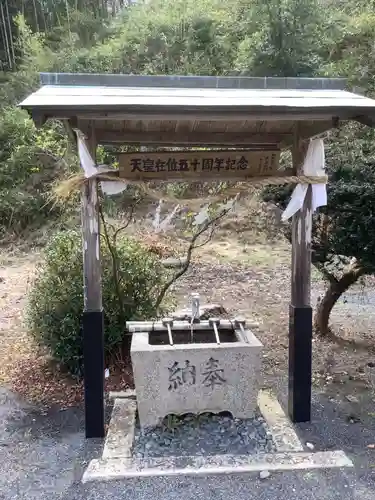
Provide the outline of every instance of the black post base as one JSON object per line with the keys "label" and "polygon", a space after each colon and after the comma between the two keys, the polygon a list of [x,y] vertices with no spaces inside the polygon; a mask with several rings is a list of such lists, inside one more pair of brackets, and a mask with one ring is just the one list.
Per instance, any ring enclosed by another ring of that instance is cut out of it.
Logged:
{"label": "black post base", "polygon": [[104,322],[103,311],[85,311],[83,314],[83,341],[84,363],[84,382],[85,404],[85,430],[86,438],[102,438],[105,434],[104,409]]}
{"label": "black post base", "polygon": [[312,309],[310,306],[302,307],[295,307],[290,304],[289,315],[289,382],[288,405],[289,416],[293,422],[306,422],[311,420],[311,396],[312,374]]}

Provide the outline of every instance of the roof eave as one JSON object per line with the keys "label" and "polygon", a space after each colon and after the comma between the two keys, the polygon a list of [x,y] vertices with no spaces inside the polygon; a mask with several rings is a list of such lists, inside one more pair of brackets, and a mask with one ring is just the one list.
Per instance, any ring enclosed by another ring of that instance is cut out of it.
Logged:
{"label": "roof eave", "polygon": [[369,119],[375,115],[375,109],[356,107],[316,107],[312,108],[275,106],[266,107],[262,106],[233,106],[229,107],[221,106],[215,106],[185,107],[182,111],[180,106],[163,107],[159,106],[128,106],[124,107],[118,106],[87,106],[83,107],[77,106],[34,106],[22,103],[18,105],[34,116],[44,116],[48,118],[67,119],[78,117],[82,119],[101,120],[183,120],[220,121],[224,120],[275,121],[325,120],[337,117],[341,120],[347,120],[354,119],[358,116],[368,117]]}

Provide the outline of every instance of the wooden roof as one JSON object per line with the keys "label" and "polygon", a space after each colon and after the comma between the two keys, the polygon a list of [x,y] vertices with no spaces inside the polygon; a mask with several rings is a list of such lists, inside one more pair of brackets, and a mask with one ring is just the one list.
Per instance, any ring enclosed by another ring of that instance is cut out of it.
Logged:
{"label": "wooden roof", "polygon": [[41,75],[41,88],[25,99],[19,106],[29,111],[36,120],[43,121],[49,118],[66,119],[84,132],[94,131],[98,143],[115,143],[163,146],[228,146],[262,148],[287,147],[293,143],[296,122],[300,136],[306,138],[320,134],[346,120],[356,120],[372,125],[375,114],[375,101],[346,91],[344,79],[216,77],[111,75],[77,74],[46,74]]}

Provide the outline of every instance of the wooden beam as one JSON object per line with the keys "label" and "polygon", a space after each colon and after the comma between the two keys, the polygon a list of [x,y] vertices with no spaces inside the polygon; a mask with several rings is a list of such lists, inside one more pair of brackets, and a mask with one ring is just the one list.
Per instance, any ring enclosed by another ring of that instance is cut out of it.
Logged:
{"label": "wooden beam", "polygon": [[36,127],[36,128],[40,128],[45,124],[47,120],[47,116],[43,114],[33,111],[29,113]]}
{"label": "wooden beam", "polygon": [[[300,140],[307,140],[314,137],[321,135],[319,134],[324,134],[331,130],[340,126],[340,121],[338,117],[333,117],[333,118],[324,122],[300,123],[299,126],[299,136]],[[294,138],[291,145],[294,146]]]}
{"label": "wooden beam", "polygon": [[[96,178],[86,182],[82,190],[81,201],[81,216],[82,224],[83,246],[84,284],[84,307],[85,311],[96,311],[102,309],[101,277],[100,256],[99,210],[98,185]],[[96,156],[96,142],[94,129],[91,130],[87,146],[94,160]]]}
{"label": "wooden beam", "polygon": [[282,107],[275,108],[271,106],[257,106],[227,107],[223,106],[219,107],[188,107],[182,111],[180,106],[156,106],[146,109],[139,106],[132,107],[126,106],[122,110],[117,106],[98,107],[93,105],[83,111],[81,106],[63,107],[38,107],[38,112],[47,118],[62,119],[70,119],[76,117],[80,120],[109,120],[118,121],[130,120],[141,121],[145,120],[152,121],[167,121],[171,120],[186,121],[245,121],[288,121],[292,122],[303,121],[327,121],[336,116],[343,120],[353,119],[353,112],[334,107],[330,108],[326,107],[314,108],[313,113],[309,107],[305,109]]}
{"label": "wooden beam", "polygon": [[145,112],[141,110],[131,111],[112,111],[107,109],[102,111],[95,111],[82,113],[79,109],[73,109],[70,111],[62,111],[54,110],[52,116],[56,118],[65,118],[71,116],[76,116],[81,120],[108,121],[126,121],[130,120],[143,121],[187,121],[221,121],[225,122],[230,121],[291,121],[326,121],[337,115],[342,119],[348,119],[351,117],[347,114],[338,114],[336,109],[330,109],[319,111],[313,113],[287,110],[283,111],[262,110],[250,111],[237,111],[232,108],[223,111],[205,110],[187,110],[182,113],[180,108],[168,110],[169,109],[152,112]]}
{"label": "wooden beam", "polygon": [[[311,417],[311,381],[312,345],[312,310],[310,302],[311,276],[311,241],[312,219],[312,188],[309,184],[302,208],[293,216],[292,225],[292,266],[289,338],[289,413],[293,422],[300,422],[309,421]],[[300,140],[299,129],[297,124],[295,142],[292,150],[293,166],[298,175],[303,173],[303,165],[309,142]]]}
{"label": "wooden beam", "polygon": [[[83,325],[85,408],[85,425],[87,438],[100,438],[105,436],[104,417],[104,333],[101,282],[100,244],[99,209],[98,186],[97,179],[91,179],[86,182],[82,189],[81,200],[82,239],[83,247],[84,304]],[[88,148],[95,161],[97,145],[93,126],[88,135]]]}
{"label": "wooden beam", "polygon": [[353,118],[353,120],[359,122],[360,124],[368,126],[368,127],[373,128],[375,127],[375,117],[373,116],[361,115]]}
{"label": "wooden beam", "polygon": [[[291,293],[292,303],[296,306],[303,306],[310,305],[311,256],[311,223],[312,219],[311,206],[311,200],[312,188],[309,184],[302,209],[297,212],[293,217],[292,226],[293,224],[292,243],[292,284]],[[303,165],[308,147],[308,141],[301,141],[298,136],[297,142],[292,149],[293,168],[298,175],[303,174]]]}
{"label": "wooden beam", "polygon": [[293,140],[293,134],[273,134],[245,133],[242,131],[238,133],[196,132],[183,133],[170,131],[160,132],[141,131],[139,132],[120,131],[108,130],[99,128],[95,130],[98,143],[111,144],[111,143],[126,144],[168,146],[174,146],[178,145],[183,146],[229,146],[238,147],[255,146],[261,148],[268,146],[277,149],[279,143]]}
{"label": "wooden beam", "polygon": [[[222,147],[245,148],[255,150],[267,150],[288,148],[293,146],[294,138],[294,133],[245,133],[242,131],[237,133],[229,132],[204,132],[200,133],[194,132],[183,133],[170,131],[143,131],[135,132],[110,130],[97,128],[95,133],[99,144],[119,144],[140,145],[164,147]],[[317,135],[325,133],[332,129],[338,127],[338,119],[315,122],[311,124],[300,123],[300,135],[301,139],[308,139]],[[81,130],[86,130],[82,122],[80,126]]]}

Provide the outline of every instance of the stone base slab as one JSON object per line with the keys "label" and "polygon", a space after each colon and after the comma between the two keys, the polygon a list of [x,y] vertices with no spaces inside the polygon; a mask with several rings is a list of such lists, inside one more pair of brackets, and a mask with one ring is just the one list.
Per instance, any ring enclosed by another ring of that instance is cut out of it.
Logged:
{"label": "stone base slab", "polygon": [[121,458],[105,460],[93,460],[85,472],[81,482],[101,481],[140,477],[173,476],[177,475],[188,476],[225,474],[258,473],[265,470],[274,472],[281,471],[353,467],[353,464],[343,451],[320,452],[280,453],[249,456],[225,455],[218,455],[210,457],[166,457],[144,460],[134,460]]}
{"label": "stone base slab", "polygon": [[135,426],[136,410],[133,391],[125,391],[120,399],[116,399],[101,460],[97,459],[91,461],[82,478],[82,482],[101,481],[139,477],[182,475],[187,476],[250,473],[258,474],[264,470],[277,472],[310,469],[320,469],[344,467],[353,467],[353,463],[343,451],[323,451],[315,452],[307,451],[295,432],[294,427],[281,407],[276,397],[269,391],[260,391],[258,397],[258,406],[268,426],[276,444],[277,452],[251,455],[229,455],[197,456],[186,457],[178,456],[172,456],[156,458],[136,459],[132,457],[132,449]]}

